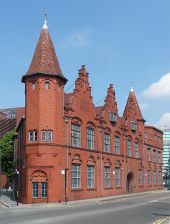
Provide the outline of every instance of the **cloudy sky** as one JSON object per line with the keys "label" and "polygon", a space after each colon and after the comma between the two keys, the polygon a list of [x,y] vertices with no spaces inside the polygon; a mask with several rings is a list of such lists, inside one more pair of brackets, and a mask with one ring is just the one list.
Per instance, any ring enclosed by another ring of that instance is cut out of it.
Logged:
{"label": "cloudy sky", "polygon": [[77,72],[81,65],[85,64],[90,76],[90,84],[92,88],[93,101],[96,106],[102,105],[109,84],[113,83],[115,89],[120,115],[122,114],[130,89],[131,82],[133,82],[133,86],[144,117],[148,124],[159,125],[170,125],[170,12],[170,0],[63,0],[0,0],[0,108],[24,106],[24,84],[21,83],[21,78],[26,72],[31,61],[35,47],[41,31],[43,23],[43,14],[48,13],[48,26],[63,73],[69,80],[65,88],[68,92],[72,90],[74,82],[77,76]]}

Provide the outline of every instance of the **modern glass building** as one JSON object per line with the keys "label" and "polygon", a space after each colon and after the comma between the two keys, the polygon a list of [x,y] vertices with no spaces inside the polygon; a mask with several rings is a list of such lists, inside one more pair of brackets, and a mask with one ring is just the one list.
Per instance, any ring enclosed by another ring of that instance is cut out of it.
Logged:
{"label": "modern glass building", "polygon": [[163,158],[162,156],[163,164],[163,168],[164,180],[164,184],[168,184],[170,187],[170,127],[168,128],[163,128],[162,130],[164,134],[163,135]]}

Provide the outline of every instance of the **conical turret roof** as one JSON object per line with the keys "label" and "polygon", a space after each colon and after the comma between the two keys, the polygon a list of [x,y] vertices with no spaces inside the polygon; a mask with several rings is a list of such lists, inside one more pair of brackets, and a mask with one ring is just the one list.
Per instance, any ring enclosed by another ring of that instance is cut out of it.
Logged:
{"label": "conical turret roof", "polygon": [[27,77],[40,74],[52,76],[57,76],[62,79],[63,79],[66,84],[67,80],[63,75],[55,52],[54,48],[47,26],[46,21],[46,19],[41,33],[39,39],[33,56],[32,61],[27,72],[25,76],[22,77],[22,82],[24,82]]}

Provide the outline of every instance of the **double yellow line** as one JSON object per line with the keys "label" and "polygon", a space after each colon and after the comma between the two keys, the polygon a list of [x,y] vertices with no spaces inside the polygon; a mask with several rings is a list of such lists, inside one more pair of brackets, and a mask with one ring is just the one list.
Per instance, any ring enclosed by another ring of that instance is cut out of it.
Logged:
{"label": "double yellow line", "polygon": [[168,219],[161,219],[159,220],[158,220],[152,223],[155,224],[161,224]]}

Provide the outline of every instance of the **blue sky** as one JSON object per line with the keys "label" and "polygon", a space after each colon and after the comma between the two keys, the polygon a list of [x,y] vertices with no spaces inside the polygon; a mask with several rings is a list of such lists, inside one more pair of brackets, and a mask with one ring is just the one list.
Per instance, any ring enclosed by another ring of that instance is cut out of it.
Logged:
{"label": "blue sky", "polygon": [[[135,92],[142,110],[143,116],[149,124],[170,124],[170,12],[170,0],[59,0],[0,0],[0,108],[24,106],[24,84],[21,83],[21,77],[26,73],[32,58],[43,24],[43,14],[48,13],[47,21],[48,26],[62,70],[65,75],[69,80],[65,89],[72,85],[77,77],[77,72],[81,65],[85,64],[90,76],[90,83],[95,104],[106,95],[108,84],[113,83],[116,93],[116,97],[120,115],[122,114],[130,89],[130,83],[133,82]],[[97,106],[103,103],[102,99]]]}

